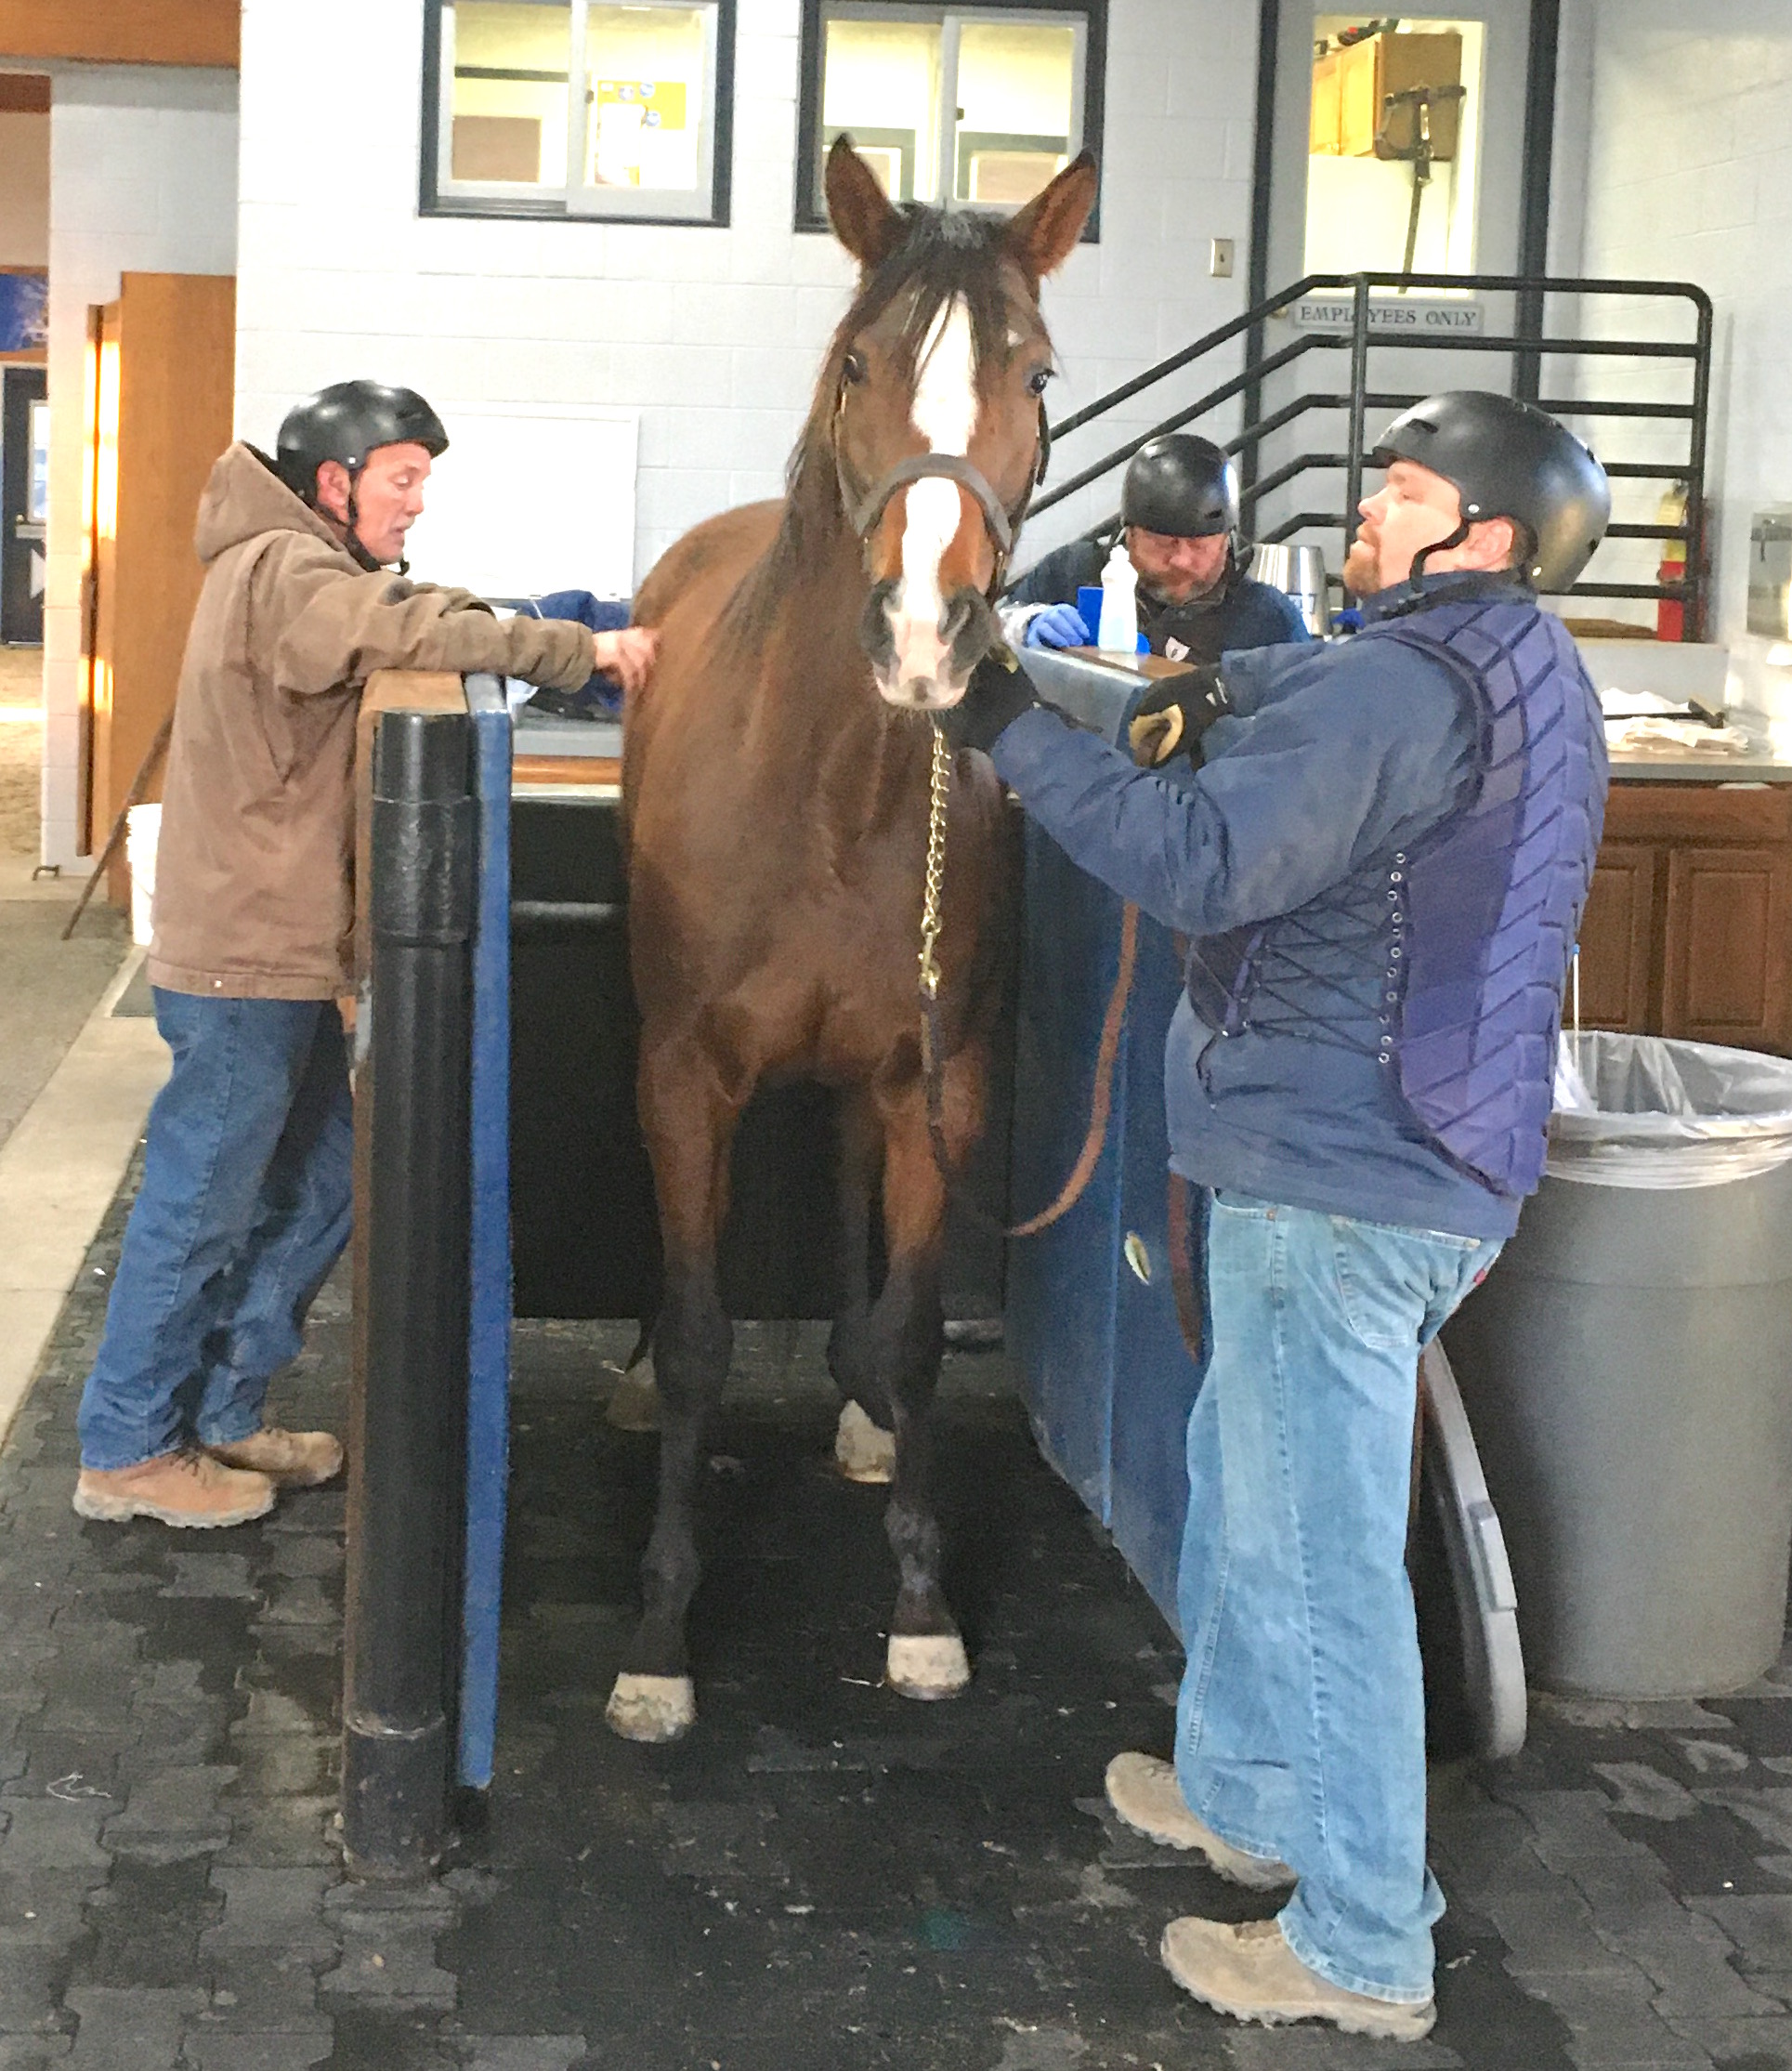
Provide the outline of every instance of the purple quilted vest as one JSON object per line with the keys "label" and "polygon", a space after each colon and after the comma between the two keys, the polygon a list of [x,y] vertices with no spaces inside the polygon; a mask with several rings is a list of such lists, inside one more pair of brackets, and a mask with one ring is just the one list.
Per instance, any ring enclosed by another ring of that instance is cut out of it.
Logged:
{"label": "purple quilted vest", "polygon": [[1562,623],[1519,596],[1444,603],[1367,627],[1357,640],[1395,640],[1438,662],[1472,689],[1481,716],[1478,765],[1471,794],[1411,848],[1384,853],[1302,912],[1195,944],[1188,986],[1197,1012],[1215,1029],[1298,1034],[1369,1054],[1396,1076],[1406,1104],[1452,1161],[1500,1194],[1527,1195],[1541,1177],[1563,997],[1602,825],[1608,767],[1598,698]]}

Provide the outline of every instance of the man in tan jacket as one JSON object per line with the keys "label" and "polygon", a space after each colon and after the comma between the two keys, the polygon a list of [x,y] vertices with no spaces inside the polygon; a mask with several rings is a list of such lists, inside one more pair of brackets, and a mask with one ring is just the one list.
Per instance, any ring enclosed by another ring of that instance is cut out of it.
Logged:
{"label": "man in tan jacket", "polygon": [[345,1038],[334,1001],[351,990],[353,765],[360,692],[382,667],[495,673],[569,691],[604,668],[635,689],[650,666],[655,636],[639,628],[595,636],[570,622],[497,618],[472,595],[404,581],[403,544],[447,434],[415,393],[358,380],[326,389],[292,411],[281,426],[276,462],[239,442],[217,461],[201,502],[195,544],[207,570],[182,666],[164,789],[149,977],[174,1068],[150,1115],[143,1184],[128,1224],[102,1342],[81,1403],[82,1469],[72,1501],[82,1516],[115,1521],[144,1514],[176,1526],[233,1525],[267,1513],[280,1485],[320,1484],[339,1472],[343,1450],[333,1435],[263,1425],[268,1379],[300,1349],[304,1317],[349,1234],[351,1125]]}

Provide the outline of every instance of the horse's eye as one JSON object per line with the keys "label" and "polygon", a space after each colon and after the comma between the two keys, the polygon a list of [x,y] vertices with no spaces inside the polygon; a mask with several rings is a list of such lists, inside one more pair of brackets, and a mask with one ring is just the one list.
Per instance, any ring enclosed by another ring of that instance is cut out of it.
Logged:
{"label": "horse's eye", "polygon": [[1050,367],[1042,366],[1036,369],[1027,378],[1028,392],[1037,397],[1042,396],[1052,377],[1053,371]]}
{"label": "horse's eye", "polygon": [[866,360],[862,353],[855,349],[848,352],[844,362],[843,374],[844,381],[849,385],[859,385],[867,378],[868,369]]}

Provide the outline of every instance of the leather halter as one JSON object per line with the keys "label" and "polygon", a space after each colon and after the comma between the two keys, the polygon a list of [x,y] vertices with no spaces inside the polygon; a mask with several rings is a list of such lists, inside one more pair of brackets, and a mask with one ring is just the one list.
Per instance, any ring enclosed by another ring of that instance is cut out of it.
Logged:
{"label": "leather halter", "polygon": [[1014,509],[1005,508],[987,477],[964,455],[928,452],[897,462],[861,500],[854,497],[842,459],[839,432],[849,386],[843,372],[834,407],[831,441],[837,476],[850,523],[861,543],[869,540],[896,494],[920,479],[948,478],[969,492],[977,505],[995,554],[995,563],[986,595],[991,601],[1001,592],[1015,538],[1035,491],[1045,479],[1051,447],[1051,433],[1043,398],[1039,400],[1035,465],[1026,490]]}

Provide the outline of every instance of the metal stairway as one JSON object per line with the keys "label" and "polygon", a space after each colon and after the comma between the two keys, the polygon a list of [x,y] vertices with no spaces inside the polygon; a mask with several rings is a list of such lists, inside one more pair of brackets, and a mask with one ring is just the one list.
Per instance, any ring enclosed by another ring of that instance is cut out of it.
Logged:
{"label": "metal stairway", "polygon": [[[1606,539],[1684,543],[1684,572],[1673,580],[1623,581],[1612,548],[1602,546],[1575,596],[1681,601],[1685,638],[1698,638],[1707,599],[1702,533],[1713,311],[1706,293],[1692,283],[1531,276],[1362,273],[1307,275],[1052,426],[1054,452],[1079,434],[1129,425],[1128,435],[1034,500],[1032,519],[1098,485],[1117,485],[1127,461],[1149,438],[1184,426],[1198,429],[1238,459],[1246,532],[1262,544],[1321,533],[1333,571],[1354,533],[1370,434],[1379,423],[1439,387],[1482,387],[1524,397],[1572,424],[1600,452],[1615,485],[1652,481],[1686,486],[1684,522],[1618,515]],[[1440,306],[1402,304],[1381,290],[1465,296],[1455,308],[1496,313],[1469,296],[1508,299],[1512,320],[1498,330],[1388,328],[1388,311]],[[1638,300],[1677,332],[1691,319],[1690,335],[1639,336],[1600,327]],[[1161,409],[1172,383],[1198,387],[1236,357],[1242,363],[1140,430],[1131,403],[1158,390],[1142,408]],[[1413,353],[1467,355],[1448,378],[1411,387]],[[1335,303],[1347,296],[1346,320],[1328,328],[1300,328],[1294,321],[1310,296]],[[1079,533],[1091,538],[1118,526],[1112,509]],[[1271,345],[1274,326],[1294,329],[1288,343]],[[1559,378],[1542,394],[1545,367]],[[1346,369],[1323,356],[1347,354]],[[1615,446],[1631,457],[1604,457]]]}

